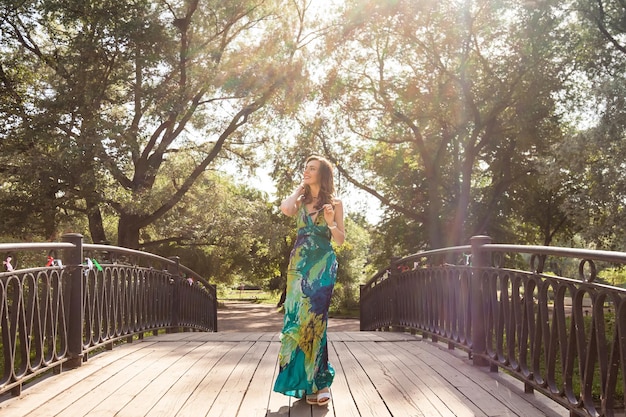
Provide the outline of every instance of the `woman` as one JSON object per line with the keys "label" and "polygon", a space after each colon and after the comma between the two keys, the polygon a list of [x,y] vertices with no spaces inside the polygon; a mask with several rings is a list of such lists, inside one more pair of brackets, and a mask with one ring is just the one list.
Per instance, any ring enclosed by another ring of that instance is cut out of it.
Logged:
{"label": "woman", "polygon": [[281,204],[281,211],[287,216],[296,216],[297,236],[290,258],[287,277],[287,292],[285,304],[284,326],[281,335],[281,349],[279,354],[280,370],[274,386],[275,391],[298,398],[306,397],[307,404],[327,405],[331,398],[329,389],[335,373],[328,361],[327,336],[328,312],[337,271],[337,263],[331,239],[341,246],[345,239],[342,204],[335,196],[332,166],[325,158],[313,155],[306,160],[302,183]]}

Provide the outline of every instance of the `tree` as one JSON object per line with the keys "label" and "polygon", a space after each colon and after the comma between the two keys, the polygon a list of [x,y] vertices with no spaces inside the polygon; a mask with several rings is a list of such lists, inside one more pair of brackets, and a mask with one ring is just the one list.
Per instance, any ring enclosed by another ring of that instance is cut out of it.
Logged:
{"label": "tree", "polygon": [[[328,70],[314,102],[323,110],[307,121],[301,136],[316,139],[338,167],[343,178],[378,198],[387,210],[386,221],[404,223],[409,230],[424,230],[413,234],[403,250],[415,250],[460,244],[477,231],[489,229],[489,219],[511,185],[536,169],[539,158],[560,135],[553,94],[561,88],[558,20],[548,3],[528,8],[511,1],[491,1],[463,2],[460,9],[458,2],[412,2],[350,1],[341,19],[344,23],[329,40],[323,52],[331,56],[325,61]],[[479,199],[482,205],[482,213],[477,211]]]}
{"label": "tree", "polygon": [[575,76],[567,87],[565,105],[570,113],[579,116],[572,119],[571,133],[555,147],[555,168],[551,172],[552,183],[560,183],[566,195],[562,208],[573,221],[580,237],[585,244],[607,249],[622,250],[626,244],[624,204],[626,200],[626,177],[624,169],[626,132],[626,70],[626,51],[624,18],[626,7],[623,2],[598,0],[593,2],[575,1],[570,4],[576,19],[570,19],[568,28],[571,38],[568,44],[571,51],[570,70]]}
{"label": "tree", "polygon": [[[118,216],[117,240],[120,246],[139,247],[140,231],[160,218],[177,204],[206,170],[228,155],[249,152],[245,128],[257,112],[299,80],[301,75],[299,63],[304,21],[304,3],[259,0],[177,1],[172,2],[141,0],[134,1],[108,0],[97,2],[44,0],[40,1],[1,1],[0,24],[5,53],[1,64],[5,93],[13,96],[32,114],[18,115],[6,135],[15,135],[18,142],[26,142],[27,131],[38,133],[32,139],[31,149],[44,149],[46,142],[59,151],[61,169],[45,173],[55,185],[55,195],[65,197],[64,207],[83,213],[88,217],[91,237],[95,241],[108,240],[102,221],[102,209],[111,208]],[[181,182],[158,181],[160,176],[168,177],[165,162],[171,154],[193,151],[196,158]],[[23,68],[39,76],[31,89],[25,86],[18,70],[11,71],[8,64],[21,55],[27,56]]]}
{"label": "tree", "polygon": [[359,284],[365,283],[376,271],[371,262],[370,256],[371,240],[369,226],[363,217],[354,213],[352,213],[345,218],[346,240],[342,246],[336,248],[337,259],[338,263],[337,283],[333,292],[333,302],[338,310],[350,309],[354,309],[358,307],[359,294]]}
{"label": "tree", "polygon": [[[164,256],[179,256],[184,264],[217,282],[231,284],[237,280],[260,285],[264,285],[281,271],[281,266],[288,253],[284,254],[285,238],[291,229],[279,216],[278,206],[267,202],[268,196],[244,184],[238,185],[228,176],[213,174],[205,174],[196,183],[179,204],[152,225],[142,230],[142,241],[151,242],[144,247],[149,251]],[[169,161],[169,169],[176,171],[175,164]]]}

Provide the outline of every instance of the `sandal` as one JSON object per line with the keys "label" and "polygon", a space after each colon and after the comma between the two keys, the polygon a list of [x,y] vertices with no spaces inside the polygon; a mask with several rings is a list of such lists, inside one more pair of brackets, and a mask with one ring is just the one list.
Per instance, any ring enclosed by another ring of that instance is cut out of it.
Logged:
{"label": "sandal", "polygon": [[328,404],[329,403],[331,399],[331,395],[330,391],[326,391],[322,392],[318,392],[317,395],[317,405],[323,406]]}
{"label": "sandal", "polygon": [[317,394],[307,394],[306,397],[306,403],[310,405],[317,405],[318,403],[318,399]]}

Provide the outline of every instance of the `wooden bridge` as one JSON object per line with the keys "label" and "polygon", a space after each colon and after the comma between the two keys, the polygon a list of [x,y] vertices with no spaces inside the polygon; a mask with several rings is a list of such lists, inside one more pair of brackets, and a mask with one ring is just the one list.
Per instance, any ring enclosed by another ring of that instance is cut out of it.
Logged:
{"label": "wooden bridge", "polygon": [[[149,337],[97,354],[78,368],[48,377],[25,389],[19,397],[5,396],[0,403],[0,416],[168,416],[222,416],[226,417],[283,416],[338,416],[398,416],[567,416],[567,410],[538,393],[525,393],[521,382],[506,375],[472,365],[466,353],[407,333],[344,331],[359,326],[344,326],[331,319],[329,326],[329,357],[337,372],[332,388],[333,400],[327,407],[311,406],[272,391],[280,343],[278,331],[266,331],[277,324],[279,314],[219,309],[217,326],[225,331],[175,333]],[[253,330],[258,324],[264,331],[234,331],[236,321],[250,325],[242,330]],[[250,313],[258,319],[250,320]]]}
{"label": "wooden bridge", "polygon": [[[601,268],[626,265],[626,253],[551,247],[492,244],[488,236],[474,236],[468,245],[417,253],[393,261],[360,288],[360,323],[348,329],[329,322],[330,356],[338,374],[332,388],[333,400],[328,407],[312,407],[271,391],[277,370],[281,316],[275,312],[219,310],[215,286],[173,258],[107,245],[85,244],[81,235],[66,234],[61,242],[0,244],[0,252],[13,253],[61,252],[63,263],[55,266],[29,266],[25,255],[19,269],[0,272],[0,416],[114,415],[145,416],[161,415],[272,416],[448,416],[563,415],[591,417],[624,415],[626,368],[626,290],[595,281]],[[98,259],[98,269],[82,261]]]}

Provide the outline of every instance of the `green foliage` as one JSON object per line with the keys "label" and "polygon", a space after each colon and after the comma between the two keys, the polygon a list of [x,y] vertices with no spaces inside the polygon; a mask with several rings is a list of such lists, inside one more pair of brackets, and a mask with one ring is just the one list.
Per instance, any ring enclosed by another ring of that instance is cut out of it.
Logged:
{"label": "green foliage", "polygon": [[[0,56],[2,95],[1,117],[11,122],[0,133],[3,139],[3,162],[9,163],[0,183],[15,182],[15,187],[3,186],[2,197],[19,192],[18,206],[26,211],[20,218],[18,207],[3,207],[20,223],[44,218],[36,226],[49,236],[58,230],[57,212],[65,210],[88,219],[91,238],[95,241],[111,241],[102,218],[111,210],[118,216],[117,241],[121,246],[138,247],[140,231],[152,224],[178,203],[208,167],[218,165],[219,157],[237,155],[246,159],[255,152],[255,138],[246,137],[246,124],[254,113],[270,103],[272,98],[300,78],[297,51],[300,46],[291,36],[304,22],[298,19],[294,3],[286,9],[281,1],[225,1],[164,3],[146,0],[132,2],[109,0],[103,2],[57,1],[0,2],[0,35],[4,43]],[[176,152],[191,158],[181,168],[172,187],[164,187],[160,176],[169,177],[167,159]]]}
{"label": "green foliage", "polygon": [[[626,246],[625,216],[626,94],[623,4],[617,0],[525,3],[507,0],[482,0],[475,2],[349,0],[332,9],[295,2],[249,0],[163,3],[154,1],[0,1],[0,202],[0,234],[16,240],[57,240],[63,232],[80,232],[93,242],[106,241],[178,255],[215,279],[227,282],[243,280],[280,288],[293,238],[293,224],[278,212],[277,202],[293,189],[307,155],[320,152],[335,162],[339,197],[355,186],[383,204],[381,223],[371,227],[348,208],[348,241],[338,252],[341,264],[337,296],[353,300],[357,283],[388,264],[390,257],[446,245],[465,244],[472,234],[489,234],[497,242],[589,246],[620,250]],[[225,163],[248,173],[262,165],[271,169],[277,191],[275,199],[217,173]]]}
{"label": "green foliage", "polygon": [[626,272],[623,267],[613,267],[611,268],[606,268],[598,272],[598,276],[599,280],[604,282],[610,285],[621,287],[626,287]]}
{"label": "green foliage", "polygon": [[[553,97],[562,87],[559,43],[563,34],[560,17],[552,11],[550,3],[526,9],[515,2],[487,1],[465,4],[461,10],[456,2],[346,1],[345,13],[335,21],[337,29],[328,33],[325,49],[319,51],[329,69],[319,83],[318,94],[310,97],[311,107],[320,111],[303,114],[300,144],[317,143],[336,162],[342,177],[354,185],[369,192],[384,205],[387,238],[385,254],[411,252],[424,248],[465,243],[471,235],[507,227],[508,215],[521,207],[529,213],[535,210],[523,206],[545,192],[538,183],[527,183],[516,191],[514,186],[538,171],[539,158],[550,149],[549,144],[562,138]],[[539,236],[556,233],[554,229],[543,230],[544,224],[555,221],[541,219]],[[526,191],[514,204],[507,192]]]}
{"label": "green foliage", "polygon": [[275,292],[271,292],[260,290],[248,290],[250,289],[243,290],[230,286],[221,285],[218,286],[217,295],[219,300],[244,301],[265,304],[276,305],[278,301],[279,295]]}
{"label": "green foliage", "polygon": [[363,224],[359,224],[359,217],[355,216],[356,219],[349,215],[344,219],[345,223],[346,239],[343,245],[336,248],[338,267],[337,281],[331,302],[333,311],[348,311],[357,309],[359,298],[359,285],[365,283],[374,272],[371,264],[370,257],[371,240],[369,231]]}
{"label": "green foliage", "polygon": [[346,239],[343,245],[336,248],[337,259],[340,266],[337,279],[338,283],[345,285],[353,285],[365,282],[369,278],[369,274],[373,272],[368,264],[370,256],[369,252],[371,245],[371,239],[367,228],[353,220],[352,216],[348,215],[344,220],[346,233]]}
{"label": "green foliage", "polygon": [[247,282],[262,285],[280,272],[284,254],[285,238],[290,229],[278,215],[278,207],[267,202],[267,195],[243,185],[237,185],[227,176],[207,175],[201,178],[180,203],[150,227],[144,229],[142,236],[145,249],[167,256],[180,255],[182,263],[217,282],[231,283],[238,282]]}

